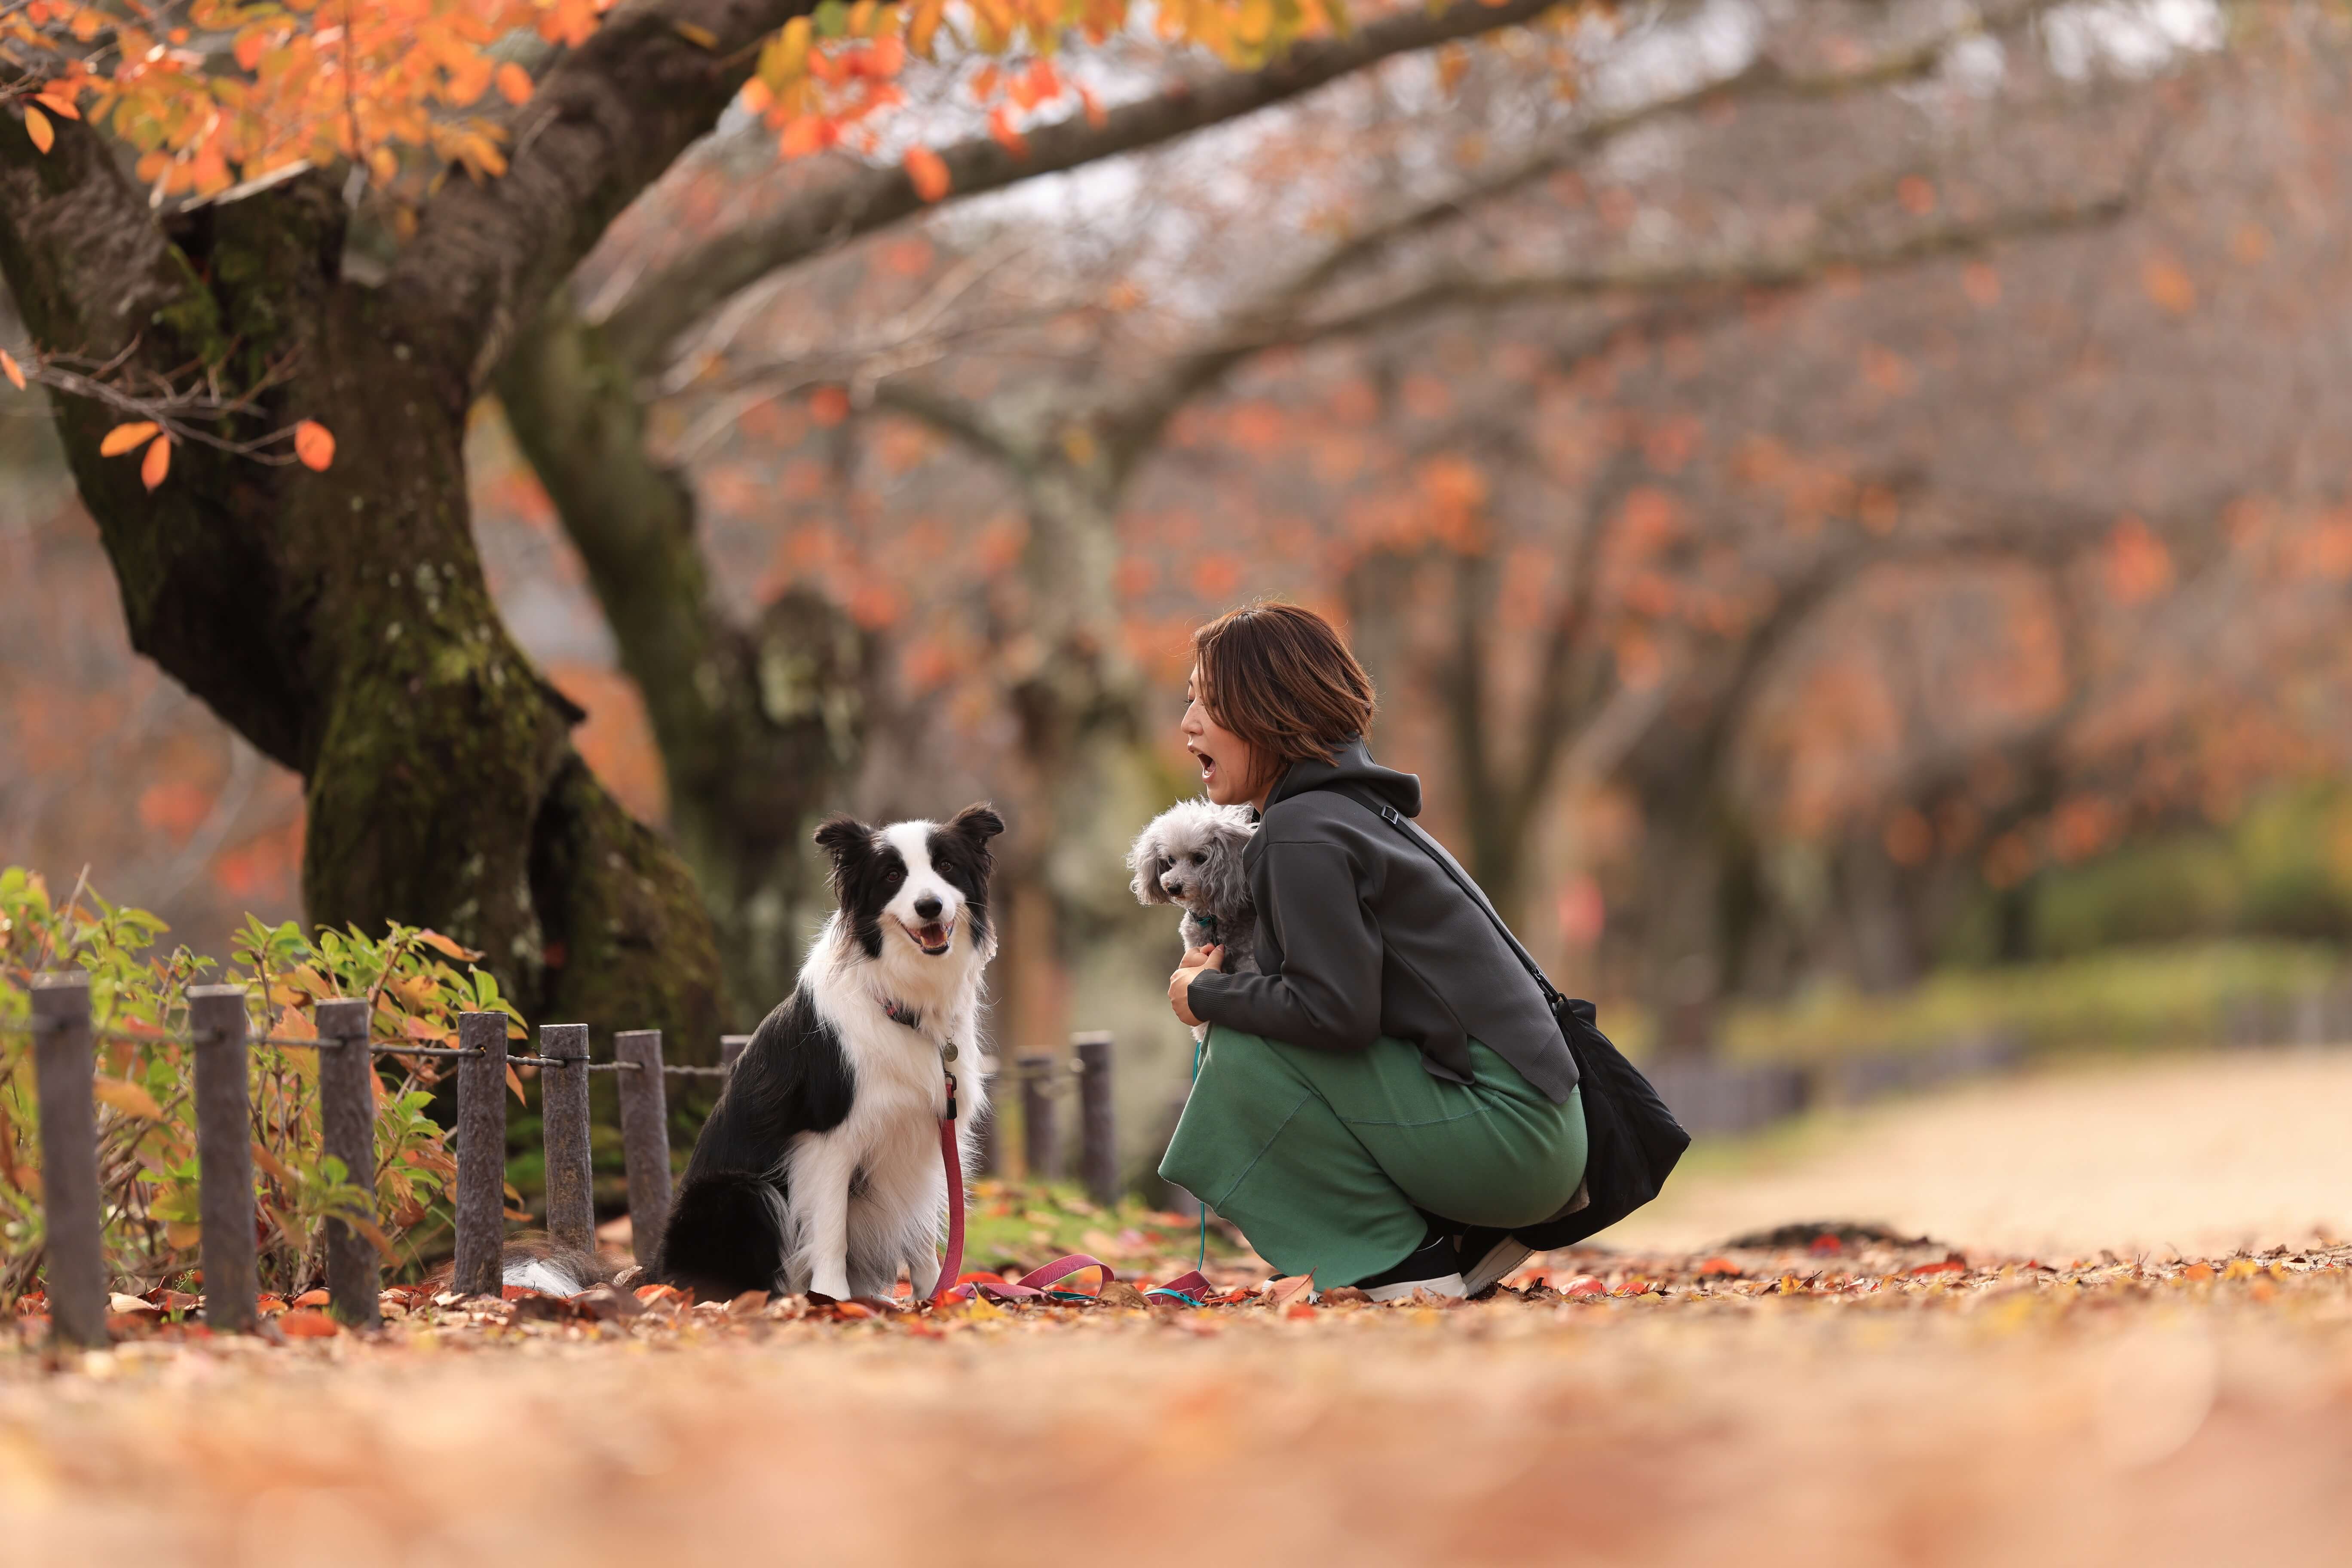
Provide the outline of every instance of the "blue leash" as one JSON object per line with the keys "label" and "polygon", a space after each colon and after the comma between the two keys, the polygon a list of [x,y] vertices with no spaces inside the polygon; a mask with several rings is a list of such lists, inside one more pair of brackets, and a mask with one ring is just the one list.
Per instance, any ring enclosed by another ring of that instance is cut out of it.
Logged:
{"label": "blue leash", "polygon": [[[1206,1219],[1207,1206],[1201,1203],[1199,1217],[1199,1242],[1195,1270],[1204,1270],[1205,1265]],[[1197,1089],[1197,1081],[1205,1049],[1206,1033],[1196,1042],[1192,1076],[1192,1084]]]}

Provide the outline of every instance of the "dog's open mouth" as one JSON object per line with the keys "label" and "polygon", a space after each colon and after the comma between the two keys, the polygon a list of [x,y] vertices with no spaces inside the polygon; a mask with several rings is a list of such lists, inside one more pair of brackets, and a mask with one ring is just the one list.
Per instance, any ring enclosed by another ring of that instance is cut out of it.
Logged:
{"label": "dog's open mouth", "polygon": [[932,956],[945,955],[950,949],[954,930],[954,920],[949,919],[913,925],[901,924],[910,937],[924,952]]}

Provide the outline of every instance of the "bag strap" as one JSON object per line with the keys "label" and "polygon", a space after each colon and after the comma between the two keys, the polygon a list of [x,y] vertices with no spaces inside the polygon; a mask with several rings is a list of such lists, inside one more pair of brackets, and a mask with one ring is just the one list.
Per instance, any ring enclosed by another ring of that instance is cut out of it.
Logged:
{"label": "bag strap", "polygon": [[1507,926],[1483,892],[1444,848],[1404,816],[1387,804],[1370,801],[1344,787],[1330,790],[1373,812],[1423,850],[1486,915],[1539,987],[1549,1006],[1557,1011],[1564,999]]}

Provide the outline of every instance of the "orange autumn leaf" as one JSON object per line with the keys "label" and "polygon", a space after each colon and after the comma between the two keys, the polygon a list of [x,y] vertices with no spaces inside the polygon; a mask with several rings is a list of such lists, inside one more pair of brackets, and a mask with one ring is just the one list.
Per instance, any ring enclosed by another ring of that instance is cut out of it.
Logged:
{"label": "orange autumn leaf", "polygon": [[991,112],[989,121],[990,134],[1016,157],[1026,158],[1028,152],[1026,139],[1013,124],[1009,106],[1000,103]]}
{"label": "orange autumn leaf", "polygon": [[296,1183],[291,1170],[261,1142],[257,1140],[251,1142],[250,1149],[255,1163],[267,1173],[284,1185],[291,1188]]}
{"label": "orange autumn leaf", "polygon": [[851,411],[851,404],[846,391],[839,386],[829,385],[819,387],[809,395],[810,416],[820,427],[830,428],[837,426],[847,418]]}
{"label": "orange autumn leaf", "polygon": [[950,176],[944,161],[929,148],[918,146],[908,149],[904,161],[908,175],[919,195],[927,203],[937,203],[950,192]]}
{"label": "orange autumn leaf", "polygon": [[19,364],[5,350],[0,350],[0,374],[5,374],[7,380],[18,390],[26,390],[26,380]]}
{"label": "orange autumn leaf", "polygon": [[151,420],[121,424],[110,429],[100,443],[100,456],[111,457],[123,454],[144,443],[157,433],[159,426]]}
{"label": "orange autumn leaf", "polygon": [[306,1308],[287,1312],[278,1320],[278,1327],[282,1333],[292,1339],[315,1339],[333,1337],[341,1333],[341,1329],[331,1316],[315,1309]]}
{"label": "orange autumn leaf", "polygon": [[416,941],[453,960],[470,963],[480,960],[484,955],[481,952],[466,947],[436,931],[425,930],[417,933]]}
{"label": "orange autumn leaf", "polygon": [[803,157],[821,150],[825,144],[826,123],[822,118],[813,115],[798,115],[787,123],[779,139],[779,154],[787,159]]}
{"label": "orange autumn leaf", "polygon": [[24,109],[24,121],[27,135],[38,151],[46,154],[54,144],[54,131],[47,118],[38,110],[28,104]]}
{"label": "orange autumn leaf", "polygon": [[509,61],[500,64],[495,75],[495,83],[501,96],[509,103],[519,105],[529,100],[534,91],[534,85],[528,72],[517,63]]}
{"label": "orange autumn leaf", "polygon": [[152,1121],[162,1119],[163,1111],[152,1095],[143,1086],[128,1080],[100,1077],[92,1080],[92,1093],[97,1101],[111,1108],[124,1115]]}
{"label": "orange autumn leaf", "polygon": [[294,434],[294,446],[299,459],[305,466],[316,471],[324,471],[332,462],[336,448],[335,437],[324,426],[313,420],[305,419],[297,424]]}
{"label": "orange autumn leaf", "polygon": [[171,459],[171,437],[159,434],[149,446],[141,468],[141,478],[145,488],[151,491],[158,488],[167,476]]}
{"label": "orange autumn leaf", "polygon": [[2194,310],[2198,297],[2196,283],[2185,268],[2170,255],[2161,253],[2149,258],[2143,266],[2142,287],[2147,297],[2161,309],[2173,315],[2184,315]]}
{"label": "orange autumn leaf", "polygon": [[944,16],[945,0],[919,0],[908,25],[907,41],[913,51],[928,59],[931,58],[933,41]]}

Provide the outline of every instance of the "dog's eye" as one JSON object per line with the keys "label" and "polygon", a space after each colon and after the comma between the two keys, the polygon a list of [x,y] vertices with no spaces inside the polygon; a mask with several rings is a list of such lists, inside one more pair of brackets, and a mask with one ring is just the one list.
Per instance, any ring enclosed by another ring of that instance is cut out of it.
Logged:
{"label": "dog's eye", "polygon": [[1201,864],[1204,858],[1202,853],[1194,852],[1188,856],[1189,862],[1194,864]]}

